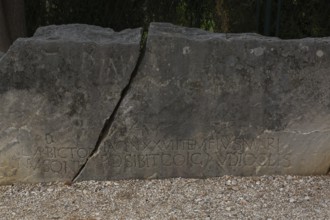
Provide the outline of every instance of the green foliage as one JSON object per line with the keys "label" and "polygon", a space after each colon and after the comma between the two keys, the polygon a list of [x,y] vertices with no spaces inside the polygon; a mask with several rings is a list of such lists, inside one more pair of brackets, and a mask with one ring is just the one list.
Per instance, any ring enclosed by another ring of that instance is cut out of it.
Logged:
{"label": "green foliage", "polygon": [[209,30],[214,27],[213,16],[213,0],[206,0],[202,1],[198,0],[157,0],[159,1],[151,0],[72,0],[68,1],[58,0],[32,0],[26,2],[26,10],[29,35],[32,35],[37,27],[52,24],[79,23],[92,24],[105,27],[110,27],[116,30],[121,30],[126,28],[143,27],[148,27],[149,23],[154,21],[163,22],[169,22],[191,27],[202,27]]}
{"label": "green foliage", "polygon": [[296,37],[294,38],[311,37],[315,37],[330,36],[330,4],[329,0],[297,0],[295,1],[285,1],[285,4],[283,4],[283,11],[281,21],[281,29],[280,36],[284,38],[289,38]]}
{"label": "green foliage", "polygon": [[[279,37],[284,38],[292,38],[315,37],[330,36],[330,5],[329,0],[282,0],[281,4],[279,26]],[[217,31],[222,32],[252,32],[263,33],[265,12],[265,0],[260,0],[259,23],[257,16],[257,0],[216,0],[217,4],[217,12],[218,18],[217,27]],[[272,0],[271,21],[270,27],[271,31],[271,35],[275,36],[278,4],[280,0]]]}
{"label": "green foliage", "polygon": [[246,32],[258,32],[256,29],[257,25],[256,24],[256,0],[244,0],[246,1],[238,0],[216,0],[216,12],[218,19],[216,30],[219,32],[229,32],[233,33]]}
{"label": "green foliage", "polygon": [[37,27],[52,24],[80,23],[91,24],[107,27],[111,27],[116,30],[125,29],[123,28],[131,27],[131,28],[140,26],[144,21],[143,5],[144,1],[140,0],[131,1],[127,0],[72,0],[68,1],[58,0],[34,0],[26,2],[26,10],[29,32],[31,35]]}
{"label": "green foliage", "polygon": [[[79,23],[91,24],[106,27],[110,27],[116,30],[121,30],[126,28],[143,27],[147,28],[149,23],[154,21],[163,22],[169,22],[183,26],[203,28],[204,29],[217,32],[263,32],[265,12],[265,0],[259,0],[260,5],[259,16],[258,20],[257,0],[143,0],[72,0],[68,1],[60,0],[28,0],[26,4],[27,27],[30,35],[32,35],[37,27],[52,24]],[[317,37],[330,35],[330,7],[329,0],[282,0],[281,9],[279,36],[283,38],[298,38],[312,36]],[[271,21],[271,35],[275,35],[278,0],[272,0]]]}

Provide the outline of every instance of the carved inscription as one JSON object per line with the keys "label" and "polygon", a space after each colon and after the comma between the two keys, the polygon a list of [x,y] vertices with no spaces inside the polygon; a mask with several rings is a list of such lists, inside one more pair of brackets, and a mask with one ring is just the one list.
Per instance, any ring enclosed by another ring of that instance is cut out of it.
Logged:
{"label": "carved inscription", "polygon": [[217,139],[198,139],[156,140],[143,140],[136,138],[126,141],[115,141],[107,140],[105,143],[106,147],[102,148],[101,154],[103,162],[108,166],[115,168],[135,168],[140,169],[144,168],[167,167],[192,167],[196,166],[205,167],[210,163],[215,163],[221,167],[278,167],[289,168],[291,165],[290,158],[291,152],[286,148],[280,145],[280,139],[275,137],[257,138],[253,139],[246,137],[225,136]]}
{"label": "carved inscription", "polygon": [[[200,139],[161,139],[153,140],[143,139],[135,137],[126,141],[117,141],[108,139],[105,143],[105,147],[101,148],[99,154],[105,167],[117,170],[116,172],[125,172],[126,169],[149,170],[155,170],[171,168],[190,169],[190,168],[205,169],[212,164],[226,170],[233,168],[246,167],[258,168],[263,167],[268,167],[291,168],[291,163],[290,159],[291,153],[287,147],[281,146],[279,138],[275,137],[252,138],[242,136],[238,137],[232,136],[222,136],[218,138]],[[45,174],[50,173],[58,175],[62,175],[70,173],[75,173],[86,160],[93,148],[69,147],[59,147],[54,137],[50,134],[46,134],[40,146],[36,146],[31,149],[26,149],[16,154],[20,165],[30,170],[40,172]]]}
{"label": "carved inscription", "polygon": [[290,158],[291,152],[285,148],[280,146],[280,142],[279,138],[270,137],[253,139],[253,140],[242,137],[236,138],[230,138],[226,137],[228,138],[217,140],[221,142],[217,144],[216,160],[219,166],[248,166],[275,167],[280,167],[287,168],[291,166]]}
{"label": "carved inscription", "polygon": [[188,152],[157,153],[143,154],[130,154],[128,153],[103,155],[103,162],[108,164],[109,166],[114,167],[122,167],[122,166],[130,168],[142,168],[165,167],[174,167],[193,166],[197,166],[195,165],[201,166],[205,165],[207,162],[208,155],[204,153],[198,152],[192,152],[186,151]]}
{"label": "carved inscription", "polygon": [[75,172],[85,161],[89,155],[92,148],[70,147],[59,147],[56,143],[56,141],[52,134],[46,133],[44,139],[43,144],[32,147],[32,149],[25,149],[20,152],[16,152],[16,157],[19,158],[20,164],[24,167],[30,170],[35,171],[39,171],[43,173],[50,173],[63,174]]}

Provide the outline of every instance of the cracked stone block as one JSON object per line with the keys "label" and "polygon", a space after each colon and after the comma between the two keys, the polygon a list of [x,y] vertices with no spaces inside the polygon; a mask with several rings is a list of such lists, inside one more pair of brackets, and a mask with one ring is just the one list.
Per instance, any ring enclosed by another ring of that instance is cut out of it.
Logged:
{"label": "cracked stone block", "polygon": [[127,85],[139,57],[141,29],[134,29],[115,32],[111,29],[85,25],[62,25],[43,27],[38,29],[33,37],[17,40],[0,61],[0,184],[6,184],[16,182],[70,181],[76,174],[85,162],[95,146],[105,122],[109,117],[120,99],[122,91]]}
{"label": "cracked stone block", "polygon": [[162,23],[152,23],[149,30],[145,55],[130,89],[119,108],[109,133],[94,156],[90,159],[78,179],[83,180],[95,179],[100,180],[113,179],[187,177],[199,178],[226,175],[239,175],[292,174],[303,175],[326,174],[330,166],[330,38],[313,38],[294,40],[283,40],[252,34],[216,34],[197,29],[186,28]]}

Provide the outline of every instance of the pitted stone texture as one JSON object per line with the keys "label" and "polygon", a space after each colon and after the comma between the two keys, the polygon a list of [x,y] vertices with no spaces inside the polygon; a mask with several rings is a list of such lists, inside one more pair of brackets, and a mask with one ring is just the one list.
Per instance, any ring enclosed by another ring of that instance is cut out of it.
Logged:
{"label": "pitted stone texture", "polygon": [[105,122],[111,114],[120,98],[122,91],[128,83],[138,58],[140,47],[141,29],[125,30],[121,32],[115,32],[109,29],[85,25],[65,25],[40,28],[32,38],[22,39],[17,40],[0,62],[0,74],[1,78],[0,87],[0,183],[62,181],[71,180],[85,162],[94,148]]}
{"label": "pitted stone texture", "polygon": [[330,165],[330,38],[291,40],[283,40],[251,34],[215,34],[196,29],[185,28],[168,24],[154,23],[150,26],[145,56],[130,90],[121,105],[108,136],[100,146],[99,151],[90,159],[78,180],[99,179],[152,178],[181,177],[203,177],[231,175],[296,174],[301,175],[326,174]]}

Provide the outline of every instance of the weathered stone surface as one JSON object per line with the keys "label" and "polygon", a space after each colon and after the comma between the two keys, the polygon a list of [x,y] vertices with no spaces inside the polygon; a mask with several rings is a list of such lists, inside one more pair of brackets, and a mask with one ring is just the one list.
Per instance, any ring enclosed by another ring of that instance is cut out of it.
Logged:
{"label": "weathered stone surface", "polygon": [[299,174],[297,175],[326,174],[330,165],[330,38],[291,40],[282,40],[275,38],[268,38],[252,34],[215,34],[196,29],[183,28],[168,24],[154,23],[150,26],[145,56],[128,93],[121,104],[108,135],[95,155],[91,158],[77,180],[98,179],[189,177],[203,177],[228,175]]}
{"label": "weathered stone surface", "polygon": [[4,53],[0,51],[0,59],[4,54]]}
{"label": "weathered stone surface", "polygon": [[0,163],[0,184],[19,182],[65,181],[73,178],[94,148],[104,124],[114,109],[121,96],[122,90],[128,83],[139,56],[141,29],[126,30],[119,32],[94,26],[82,25],[65,25],[40,28],[32,38],[22,39],[17,40],[0,62]]}

